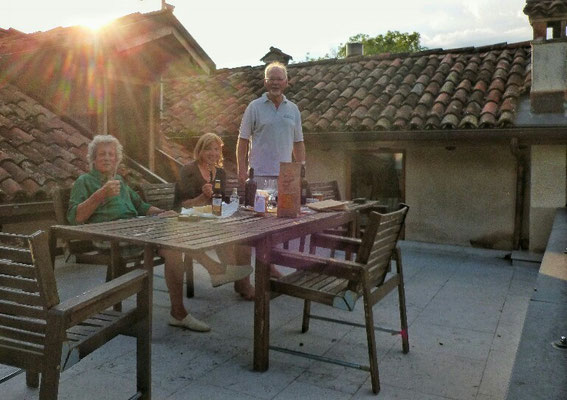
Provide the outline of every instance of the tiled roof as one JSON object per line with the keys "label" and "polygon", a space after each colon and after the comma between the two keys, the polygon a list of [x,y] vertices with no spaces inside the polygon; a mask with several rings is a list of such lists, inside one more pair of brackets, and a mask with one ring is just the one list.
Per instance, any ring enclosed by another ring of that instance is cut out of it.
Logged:
{"label": "tiled roof", "polygon": [[[517,103],[521,96],[529,93],[531,83],[529,42],[512,44],[501,44],[483,47],[448,50],[432,50],[410,54],[386,54],[292,64],[288,66],[289,82],[285,95],[297,104],[301,112],[305,132],[385,131],[398,130],[461,129],[513,127]],[[219,70],[209,76],[199,76],[167,82],[165,93],[165,109],[161,130],[170,135],[201,134],[208,131],[224,134],[237,134],[241,117],[248,103],[263,93],[263,66]]]}
{"label": "tiled roof", "polygon": [[525,6],[523,10],[524,14],[528,15],[532,18],[546,18],[555,16],[559,15],[563,15],[567,14],[567,0],[527,0]]}
{"label": "tiled roof", "polygon": [[[0,203],[40,201],[48,199],[55,186],[71,186],[77,177],[89,169],[86,158],[87,148],[90,139],[74,127],[12,85],[0,85]],[[132,171],[123,168],[119,171],[132,183],[140,180],[140,176]]]}
{"label": "tiled roof", "polygon": [[112,55],[112,52],[120,52],[131,46],[137,47],[141,44],[135,39],[147,35],[154,36],[164,27],[174,27],[181,33],[181,37],[176,39],[188,43],[195,55],[212,69],[216,68],[214,63],[171,11],[170,9],[144,13],[134,13],[118,18],[99,30],[96,34],[91,30],[82,26],[58,27],[48,31],[25,34],[11,28],[7,30],[0,28],[0,55],[11,55],[19,59],[22,54],[29,53],[39,50],[45,51],[46,49],[81,47],[85,52],[89,47],[98,50],[103,47],[106,55]]}

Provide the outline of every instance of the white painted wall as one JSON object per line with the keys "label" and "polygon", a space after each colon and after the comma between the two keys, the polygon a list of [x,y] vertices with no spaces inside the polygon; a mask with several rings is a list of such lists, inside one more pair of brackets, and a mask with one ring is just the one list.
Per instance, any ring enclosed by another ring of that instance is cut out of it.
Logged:
{"label": "white painted wall", "polygon": [[449,151],[442,147],[414,148],[407,150],[406,175],[406,202],[411,206],[406,223],[406,238],[412,240],[468,246],[476,246],[499,249],[511,249],[513,236],[516,181],[516,162],[508,146],[469,147],[459,146],[454,150]]}
{"label": "white painted wall", "polygon": [[567,146],[536,145],[531,147],[531,171],[530,178],[531,182],[530,203],[530,214],[529,218],[530,228],[530,250],[537,252],[544,251],[546,246],[555,213],[556,207],[564,207],[566,203]]}

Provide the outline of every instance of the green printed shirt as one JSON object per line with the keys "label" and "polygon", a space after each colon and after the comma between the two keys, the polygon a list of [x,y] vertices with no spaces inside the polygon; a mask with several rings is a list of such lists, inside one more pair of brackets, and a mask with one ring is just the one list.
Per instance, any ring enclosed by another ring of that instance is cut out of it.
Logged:
{"label": "green printed shirt", "polygon": [[[151,205],[143,201],[140,196],[127,185],[121,176],[117,175],[116,179],[121,181],[121,185],[120,194],[107,199],[100,205],[85,223],[90,223],[110,221],[120,219],[127,219],[145,215]],[[77,206],[89,198],[94,193],[104,185],[106,178],[99,171],[92,169],[90,172],[82,175],[77,179],[71,191],[67,216],[68,221],[73,225],[78,224],[76,217]]]}

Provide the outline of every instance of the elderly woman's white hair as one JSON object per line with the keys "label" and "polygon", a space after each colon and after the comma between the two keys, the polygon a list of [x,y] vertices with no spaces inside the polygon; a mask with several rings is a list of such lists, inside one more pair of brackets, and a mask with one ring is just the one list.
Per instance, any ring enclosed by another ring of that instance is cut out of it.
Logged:
{"label": "elderly woman's white hair", "polygon": [[97,151],[99,144],[114,144],[116,151],[117,165],[121,163],[123,156],[123,147],[118,140],[118,139],[111,135],[96,135],[93,139],[88,145],[87,160],[91,169],[93,169]]}

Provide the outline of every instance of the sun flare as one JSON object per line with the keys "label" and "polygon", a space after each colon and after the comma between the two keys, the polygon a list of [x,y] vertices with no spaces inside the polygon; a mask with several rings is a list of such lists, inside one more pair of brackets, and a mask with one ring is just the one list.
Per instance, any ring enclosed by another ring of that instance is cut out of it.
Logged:
{"label": "sun flare", "polygon": [[95,32],[97,31],[109,23],[111,21],[107,18],[88,18],[77,21],[76,25],[79,25],[87,28]]}

